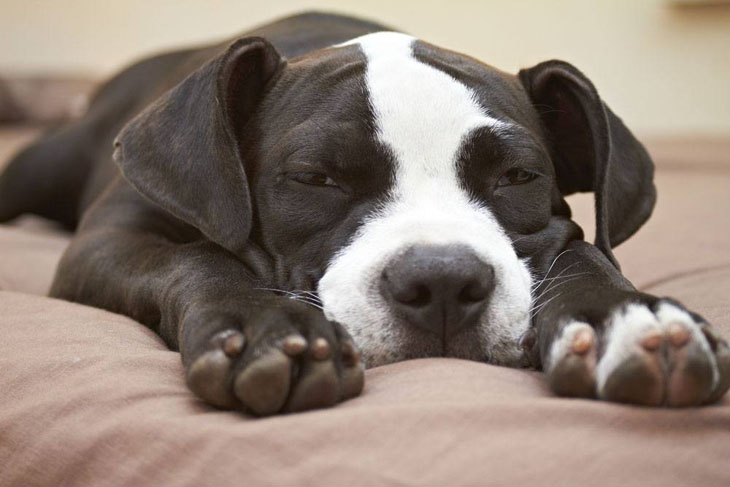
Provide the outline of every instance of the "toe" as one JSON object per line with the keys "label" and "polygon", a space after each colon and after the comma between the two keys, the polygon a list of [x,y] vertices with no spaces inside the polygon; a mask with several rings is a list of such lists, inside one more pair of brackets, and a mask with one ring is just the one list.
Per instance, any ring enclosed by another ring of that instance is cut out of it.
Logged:
{"label": "toe", "polygon": [[700,323],[696,322],[693,316],[678,304],[664,301],[660,303],[656,310],[656,315],[663,327],[667,341],[666,366],[667,373],[666,392],[666,405],[672,407],[688,407],[700,405],[710,394],[717,379],[717,374],[715,360],[710,342],[702,331]]}
{"label": "toe", "polygon": [[361,393],[364,386],[364,365],[359,351],[350,339],[346,339],[341,345],[341,359],[343,367],[341,374],[341,399],[343,400],[358,396]]}
{"label": "toe", "polygon": [[705,403],[714,403],[721,399],[730,388],[730,347],[727,342],[721,339],[707,324],[703,324],[702,331],[709,343],[713,352],[718,373],[718,380],[712,392],[705,401]]}
{"label": "toe", "polygon": [[668,340],[671,345],[668,349],[668,358],[669,370],[667,386],[667,405],[671,407],[686,407],[699,405],[708,395],[712,389],[713,375],[712,357],[699,340],[690,340],[691,334],[687,327],[678,323],[673,323],[668,330]]}
{"label": "toe", "polygon": [[664,383],[663,376],[659,362],[655,357],[642,356],[637,354],[628,358],[615,368],[607,378],[600,390],[600,396],[604,399],[611,401],[629,403],[648,406],[661,406],[664,399]]}
{"label": "toe", "polygon": [[291,411],[301,411],[311,409],[327,407],[334,405],[337,401],[340,395],[339,386],[339,381],[334,363],[330,360],[323,361],[310,361],[304,364],[301,369],[299,378],[293,390],[288,404],[287,409]]}
{"label": "toe", "polygon": [[651,406],[661,406],[665,399],[665,360],[666,338],[662,327],[654,314],[644,304],[632,303],[623,309],[617,310],[613,313],[608,324],[607,343],[597,368],[598,386],[598,396],[605,400]]}
{"label": "toe", "polygon": [[560,337],[553,345],[551,349],[548,371],[548,377],[549,385],[556,394],[573,397],[595,397],[595,389],[596,339],[594,331],[590,325],[580,322],[573,322],[564,328]]}
{"label": "toe", "polygon": [[186,381],[189,388],[197,395],[208,403],[215,406],[223,408],[231,408],[235,406],[235,399],[229,391],[227,378],[229,369],[231,365],[231,361],[224,351],[219,349],[207,352],[202,355],[189,366],[186,375]]}
{"label": "toe", "polygon": [[353,366],[346,367],[342,372],[341,385],[341,400],[349,399],[357,396],[361,394],[364,387],[364,367],[362,363],[360,363]]}
{"label": "toe", "polygon": [[233,389],[235,394],[244,406],[257,415],[268,415],[273,414],[281,410],[289,393],[291,377],[291,361],[281,350],[273,349],[249,364],[239,373],[234,382]]}
{"label": "toe", "polygon": [[715,356],[719,375],[719,379],[717,384],[712,392],[705,402],[710,403],[714,403],[721,399],[730,388],[730,348],[727,343],[722,343],[718,348]]}

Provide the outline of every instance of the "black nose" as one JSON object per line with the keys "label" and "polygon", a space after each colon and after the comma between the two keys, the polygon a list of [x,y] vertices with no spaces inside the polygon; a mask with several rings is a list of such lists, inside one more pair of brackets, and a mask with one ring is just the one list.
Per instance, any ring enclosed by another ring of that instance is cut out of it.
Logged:
{"label": "black nose", "polygon": [[494,269],[483,261],[468,247],[459,245],[439,246],[420,245],[412,247],[389,262],[382,274],[380,290],[395,312],[411,324],[445,339],[468,327],[476,324],[495,287]]}

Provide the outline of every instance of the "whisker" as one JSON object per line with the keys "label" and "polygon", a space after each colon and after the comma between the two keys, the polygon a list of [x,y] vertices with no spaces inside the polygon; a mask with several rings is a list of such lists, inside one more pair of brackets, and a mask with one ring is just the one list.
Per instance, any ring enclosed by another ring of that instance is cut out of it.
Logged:
{"label": "whisker", "polygon": [[311,297],[316,299],[320,299],[318,293],[310,291],[302,290],[294,290],[294,292],[310,296]]}
{"label": "whisker", "polygon": [[288,298],[306,304],[323,311],[324,309],[322,302],[317,295],[307,296],[305,293],[313,294],[308,291],[288,291],[285,289],[280,289],[273,287],[257,287],[253,290],[260,291],[271,291],[284,294]]}
{"label": "whisker", "polygon": [[[575,263],[570,265],[564,269],[554,278],[552,278],[552,282],[549,283],[546,289],[541,292],[539,296],[534,299],[537,300],[550,290],[554,286],[556,285],[555,279],[559,278],[572,267],[578,264],[577,262]],[[533,290],[535,290],[539,289],[539,288],[542,284],[542,281],[540,285],[540,286],[539,286]]]}
{"label": "whisker", "polygon": [[318,298],[303,295],[297,292],[290,291],[282,289],[274,288],[263,288],[253,288],[256,290],[260,290],[277,292],[285,294],[287,298],[297,301],[310,305],[320,310],[324,310],[322,305]]}
{"label": "whisker", "polygon": [[545,296],[548,292],[553,291],[564,284],[571,282],[579,278],[575,277],[573,278],[567,279],[560,282],[556,284],[555,283],[551,283],[551,285],[536,298],[535,297],[535,302],[539,301],[541,298]]}
{"label": "whisker", "polygon": [[529,312],[529,313],[533,319],[548,303],[549,303],[553,300],[562,295],[562,293],[559,293],[554,296],[543,303],[537,306],[532,308]]}
{"label": "whisker", "polygon": [[535,290],[543,283],[546,281],[553,281],[559,279],[564,279],[572,277],[576,277],[586,275],[590,273],[586,272],[583,272],[585,273],[568,274],[570,275],[562,276],[558,276],[550,278],[543,279],[540,284],[533,285],[532,289]]}
{"label": "whisker", "polygon": [[296,295],[292,295],[297,297],[295,298],[297,299],[304,302],[304,301],[320,306],[323,304],[320,301],[315,299],[308,296]]}
{"label": "whisker", "polygon": [[[572,251],[572,249],[568,249],[558,254],[555,258],[549,267],[547,271],[543,280],[548,277],[552,269],[557,262],[560,257],[567,253]],[[540,281],[541,285],[542,281]]]}
{"label": "whisker", "polygon": [[252,288],[255,290],[271,291],[285,293],[289,293],[291,292],[283,289],[274,288],[262,287]]}

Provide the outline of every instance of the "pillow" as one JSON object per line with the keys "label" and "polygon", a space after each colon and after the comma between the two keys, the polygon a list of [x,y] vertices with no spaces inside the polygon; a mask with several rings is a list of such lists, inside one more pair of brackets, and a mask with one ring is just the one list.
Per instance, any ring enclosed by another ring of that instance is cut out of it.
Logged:
{"label": "pillow", "polygon": [[[545,386],[540,373],[453,359],[413,360],[367,370],[365,394],[331,409],[259,419],[212,409],[196,399],[185,387],[179,354],[169,351],[155,334],[129,318],[77,304],[11,292],[0,292],[0,390],[3,398],[0,413],[0,485],[288,485],[533,485],[537,479],[541,485],[727,485],[730,480],[727,453],[730,442],[730,401],[726,398],[720,405],[692,410],[662,410],[554,397]],[[730,281],[730,273],[723,274],[726,286]]]}

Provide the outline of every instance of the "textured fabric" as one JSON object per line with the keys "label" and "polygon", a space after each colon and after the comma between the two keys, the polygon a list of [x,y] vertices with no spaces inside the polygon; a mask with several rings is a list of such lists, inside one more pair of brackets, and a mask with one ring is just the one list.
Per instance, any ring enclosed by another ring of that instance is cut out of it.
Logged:
{"label": "textured fabric", "polygon": [[[661,410],[554,397],[538,373],[451,359],[415,360],[367,370],[365,394],[332,409],[261,419],[214,410],[199,402],[185,387],[178,353],[168,351],[157,336],[131,319],[96,309],[43,297],[68,237],[31,218],[13,226],[0,226],[0,403],[0,486],[117,485],[485,485],[730,486],[730,397],[715,406],[689,410]],[[659,161],[659,205],[650,223],[616,252],[628,276],[651,293],[673,295],[708,318],[726,336],[730,336],[730,252],[730,164],[673,163],[664,167]],[[591,198],[572,198],[579,220],[590,220]]]}
{"label": "textured fabric", "polygon": [[178,355],[168,351],[155,335],[127,318],[91,308],[28,295],[2,292],[0,296],[0,389],[3,393],[0,421],[0,485],[291,485],[533,485],[660,485],[727,486],[730,481],[730,400],[718,406],[686,411],[651,409],[553,397],[543,384],[541,374],[452,359],[413,360],[367,371],[365,394],[332,409],[258,420],[209,409],[187,392]]}

